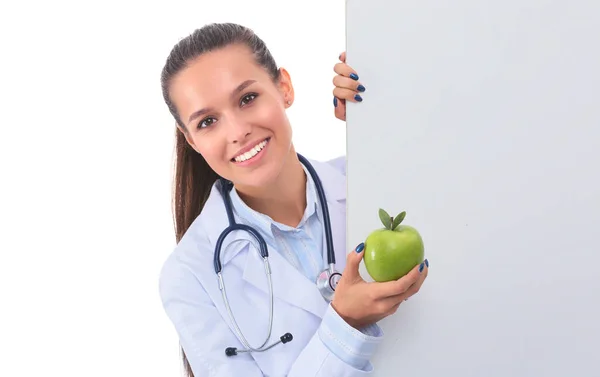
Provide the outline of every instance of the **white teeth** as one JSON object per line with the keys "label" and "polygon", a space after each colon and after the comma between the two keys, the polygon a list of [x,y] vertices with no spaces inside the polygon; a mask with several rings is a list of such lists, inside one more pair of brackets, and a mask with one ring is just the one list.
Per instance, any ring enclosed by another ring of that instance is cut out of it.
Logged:
{"label": "white teeth", "polygon": [[236,157],[233,159],[237,162],[242,162],[247,160],[253,157],[259,153],[266,145],[267,144],[267,140],[265,140],[253,147],[251,150]]}

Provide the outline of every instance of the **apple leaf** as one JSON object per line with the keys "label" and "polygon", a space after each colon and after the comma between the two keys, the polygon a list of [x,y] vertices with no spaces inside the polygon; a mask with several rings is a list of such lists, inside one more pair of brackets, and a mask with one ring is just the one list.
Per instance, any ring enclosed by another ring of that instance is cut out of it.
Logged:
{"label": "apple leaf", "polygon": [[379,211],[379,215],[380,219],[384,225],[386,229],[391,229],[392,223],[392,219],[390,215],[384,210],[380,208]]}
{"label": "apple leaf", "polygon": [[391,229],[394,230],[397,228],[404,219],[406,215],[406,211],[403,211],[395,217]]}

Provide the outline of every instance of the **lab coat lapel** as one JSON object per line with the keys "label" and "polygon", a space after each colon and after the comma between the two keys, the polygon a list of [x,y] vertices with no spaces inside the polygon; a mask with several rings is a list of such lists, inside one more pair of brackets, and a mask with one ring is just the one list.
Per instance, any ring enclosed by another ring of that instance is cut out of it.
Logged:
{"label": "lab coat lapel", "polygon": [[[347,256],[346,247],[346,211],[345,202],[334,202],[328,203],[332,230],[335,260],[335,267],[337,271],[341,273],[346,263],[346,254]],[[323,255],[324,265],[327,266],[327,242],[325,237],[323,237],[323,247],[324,253]]]}
{"label": "lab coat lapel", "polygon": [[[274,296],[286,302],[306,310],[318,316],[322,317],[328,305],[316,286],[316,282],[310,281],[299,271],[286,260],[282,256],[275,245],[269,245],[269,259],[272,276]],[[346,253],[345,247],[346,233],[345,211],[346,183],[345,176],[338,170],[325,163],[310,160],[320,178],[326,196],[332,231],[332,236],[336,258],[336,265],[340,273],[345,265]],[[268,282],[266,278],[264,264],[258,253],[253,250],[248,256],[243,276],[246,281],[268,294]],[[325,268],[327,259],[325,237],[323,237],[324,263]]]}
{"label": "lab coat lapel", "polygon": [[[269,258],[268,258],[273,287],[273,293],[275,297],[293,305],[308,311],[321,318],[326,309],[327,303],[323,298],[316,287],[315,283],[309,280],[298,270],[280,255],[280,251],[276,249],[273,245],[269,245]],[[243,279],[250,284],[259,289],[268,295],[269,291],[268,281],[265,272],[264,262],[257,253],[252,249],[247,258],[243,274]]]}

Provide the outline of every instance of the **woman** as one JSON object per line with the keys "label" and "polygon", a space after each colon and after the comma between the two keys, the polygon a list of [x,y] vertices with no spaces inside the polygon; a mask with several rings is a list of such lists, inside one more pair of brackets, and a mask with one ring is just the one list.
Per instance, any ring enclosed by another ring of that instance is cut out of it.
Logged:
{"label": "woman", "polygon": [[[345,160],[340,158],[325,163],[310,160],[324,187],[330,217],[337,269],[343,273],[331,302],[324,300],[315,284],[316,277],[326,266],[323,214],[313,178],[296,153],[292,141],[292,129],[285,110],[293,104],[294,92],[289,72],[278,67],[263,42],[251,30],[235,24],[212,24],[199,29],[176,45],[168,58],[162,74],[162,87],[165,100],[177,124],[177,157],[174,201],[177,247],[165,262],[160,277],[160,292],[163,305],[179,336],[188,376],[360,376],[368,374],[373,368],[369,360],[383,335],[377,321],[394,313],[402,302],[419,290],[428,272],[426,261],[398,281],[368,284],[360,277],[358,269],[362,256],[363,243],[346,255],[345,236]],[[222,244],[220,262],[230,308],[242,334],[252,347],[260,347],[268,333],[274,334],[266,344],[271,344],[283,334],[291,333],[294,340],[279,344],[263,352],[239,352],[234,356],[226,356],[226,348],[245,349],[222,297],[213,259],[219,235],[229,224],[218,176],[232,182],[229,194],[236,224],[249,224],[262,235],[268,247],[274,297],[272,327],[269,333],[270,297],[263,261],[257,256],[257,244],[248,232],[238,231],[229,234]],[[335,67],[335,115],[345,120],[345,101],[361,101],[359,91],[364,91],[355,72],[346,64],[344,53]]]}

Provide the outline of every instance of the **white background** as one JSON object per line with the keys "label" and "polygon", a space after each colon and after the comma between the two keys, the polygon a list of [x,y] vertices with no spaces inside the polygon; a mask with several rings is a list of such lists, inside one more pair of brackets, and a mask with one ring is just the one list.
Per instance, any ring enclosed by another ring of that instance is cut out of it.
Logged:
{"label": "white background", "polygon": [[158,275],[161,265],[175,244],[170,204],[174,123],[161,97],[160,70],[172,46],[196,28],[211,22],[239,22],[254,29],[267,43],[279,64],[290,71],[296,92],[296,101],[289,111],[297,150],[312,158],[327,159],[345,153],[345,125],[334,117],[332,99],[333,67],[344,48],[344,1],[164,1],[41,2],[3,2],[0,8],[0,222],[0,376],[178,376],[181,370],[178,342],[175,332],[163,311],[158,294]]}

